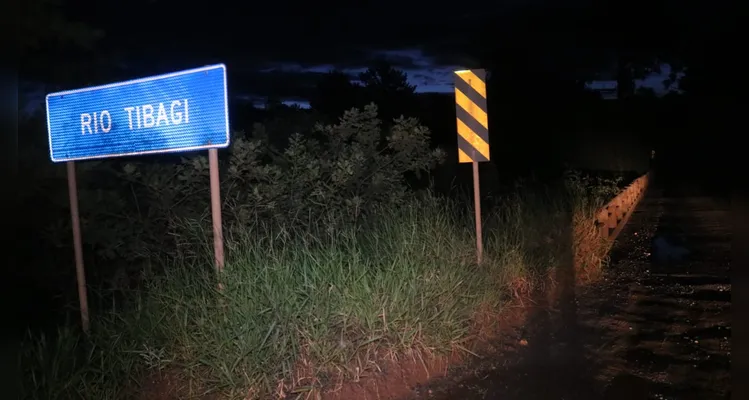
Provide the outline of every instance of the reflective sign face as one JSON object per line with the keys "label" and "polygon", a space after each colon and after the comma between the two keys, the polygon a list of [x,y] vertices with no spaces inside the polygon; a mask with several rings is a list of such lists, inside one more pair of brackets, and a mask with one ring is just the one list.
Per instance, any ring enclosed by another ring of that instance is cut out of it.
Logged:
{"label": "reflective sign face", "polygon": [[101,86],[49,94],[46,98],[47,118],[51,160],[57,162],[145,154],[227,147],[229,143],[228,104],[225,65],[221,64],[179,72]]}
{"label": "reflective sign face", "polygon": [[490,160],[486,89],[486,72],[482,69],[468,70],[455,71],[454,76],[458,142],[458,154],[460,163],[482,162]]}

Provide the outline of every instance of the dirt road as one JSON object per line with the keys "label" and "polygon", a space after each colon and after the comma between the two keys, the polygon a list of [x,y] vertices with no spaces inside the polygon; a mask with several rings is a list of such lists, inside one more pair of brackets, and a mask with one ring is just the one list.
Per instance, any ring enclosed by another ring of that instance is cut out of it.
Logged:
{"label": "dirt road", "polygon": [[535,311],[522,331],[507,340],[506,352],[437,381],[414,389],[413,399],[729,399],[731,390],[730,373],[731,336],[730,227],[728,202],[676,188],[652,189],[633,215],[612,251],[612,261],[603,280],[579,290],[568,301],[553,309],[546,308]]}

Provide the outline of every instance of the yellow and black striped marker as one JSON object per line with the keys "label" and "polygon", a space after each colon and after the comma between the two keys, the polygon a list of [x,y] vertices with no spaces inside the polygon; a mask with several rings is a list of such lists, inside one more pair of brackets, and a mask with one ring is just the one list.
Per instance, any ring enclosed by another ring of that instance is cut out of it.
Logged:
{"label": "yellow and black striped marker", "polygon": [[486,90],[486,72],[482,69],[455,71],[455,94],[458,140],[458,147],[459,163],[470,163],[474,161],[481,162],[490,160]]}

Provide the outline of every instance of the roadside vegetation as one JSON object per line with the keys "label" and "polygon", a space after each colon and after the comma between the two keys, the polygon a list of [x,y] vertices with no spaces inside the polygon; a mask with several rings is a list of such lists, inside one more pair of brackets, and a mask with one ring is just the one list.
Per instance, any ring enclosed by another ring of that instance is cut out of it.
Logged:
{"label": "roadside vegetation", "polygon": [[[91,337],[84,337],[73,320],[52,335],[29,334],[23,350],[24,393],[33,399],[112,399],[134,396],[156,378],[178,383],[185,398],[215,392],[230,398],[262,398],[321,390],[376,370],[383,361],[404,357],[427,358],[456,352],[470,354],[479,323],[544,282],[556,266],[571,264],[583,275],[595,273],[605,260],[593,221],[594,211],[618,192],[617,181],[594,179],[572,171],[555,184],[524,183],[501,197],[484,213],[485,261],[477,266],[471,196],[442,197],[427,189],[414,190],[407,182],[444,161],[443,151],[430,149],[430,131],[414,119],[400,118],[384,129],[373,105],[347,112],[337,124],[311,126],[290,137],[287,145],[279,149],[269,144],[270,127],[256,124],[251,134],[235,133],[231,148],[222,155],[222,193],[227,259],[226,271],[217,277],[212,260],[207,158],[201,154],[166,162],[138,159],[90,163],[80,171],[85,246],[99,261],[94,275]],[[67,218],[48,229],[47,236],[67,247]],[[85,186],[103,173],[111,174],[110,185]]]}

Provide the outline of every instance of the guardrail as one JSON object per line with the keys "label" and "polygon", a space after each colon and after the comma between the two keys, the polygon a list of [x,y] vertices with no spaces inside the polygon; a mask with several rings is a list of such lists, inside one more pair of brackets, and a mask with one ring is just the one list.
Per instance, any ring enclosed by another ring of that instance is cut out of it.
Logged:
{"label": "guardrail", "polygon": [[626,224],[639,202],[644,196],[649,183],[649,173],[646,173],[632,182],[604,207],[597,213],[597,224],[600,236],[605,239],[613,242]]}

